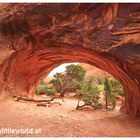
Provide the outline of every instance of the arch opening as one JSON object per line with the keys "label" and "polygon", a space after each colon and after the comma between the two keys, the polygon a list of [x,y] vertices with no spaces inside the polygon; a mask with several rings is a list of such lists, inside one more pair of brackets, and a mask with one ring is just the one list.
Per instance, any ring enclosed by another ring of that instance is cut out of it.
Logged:
{"label": "arch opening", "polygon": [[[74,63],[66,63],[62,64],[55,68],[45,77],[43,79],[39,84],[36,89],[35,93],[34,93],[36,97],[54,97],[58,96],[64,99],[67,99],[70,104],[71,100],[72,97],[72,101],[77,101],[75,102],[81,103],[83,107],[87,106],[86,102],[83,100],[88,97],[96,94],[99,98],[95,101],[99,103],[94,107],[96,110],[96,107],[109,109],[120,109],[120,108],[122,104],[125,100],[124,95],[124,91],[123,87],[119,81],[114,77],[110,74],[92,65],[86,64],[88,63],[82,63],[76,62]],[[82,80],[77,81],[78,76],[82,74],[82,70],[83,70],[85,70],[85,73]],[[90,83],[90,87],[95,87],[90,90],[87,90],[83,89],[85,85],[85,83],[87,87]],[[107,94],[105,90],[106,86],[108,86],[109,84],[109,87],[110,93]],[[94,96],[88,99],[93,101],[92,102],[92,104],[95,104],[94,100],[92,100]],[[104,84],[106,79],[108,80],[108,85]],[[78,71],[79,65],[82,69],[81,71]],[[81,87],[79,89],[79,85],[80,83]],[[88,106],[93,107],[92,105],[88,105]],[[63,97],[60,96],[63,94]],[[57,81],[57,83],[53,83]],[[76,106],[75,104],[75,108],[76,110]],[[59,80],[60,83],[58,83]],[[100,106],[97,105],[101,104],[100,105]],[[107,99],[106,98],[108,95]]]}

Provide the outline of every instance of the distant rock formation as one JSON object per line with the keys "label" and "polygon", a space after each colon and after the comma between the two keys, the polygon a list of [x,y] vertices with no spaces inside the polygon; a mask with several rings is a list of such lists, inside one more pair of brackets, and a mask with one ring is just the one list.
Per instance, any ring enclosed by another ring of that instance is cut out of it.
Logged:
{"label": "distant rock formation", "polygon": [[86,77],[88,78],[92,76],[96,76],[100,78],[110,77],[114,77],[112,75],[107,72],[100,69],[92,65],[84,63],[80,63],[86,70]]}

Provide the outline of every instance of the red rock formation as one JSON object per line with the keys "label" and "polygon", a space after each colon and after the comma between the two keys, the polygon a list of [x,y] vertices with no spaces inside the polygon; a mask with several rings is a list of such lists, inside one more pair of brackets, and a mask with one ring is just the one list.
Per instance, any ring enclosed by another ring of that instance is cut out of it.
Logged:
{"label": "red rock formation", "polygon": [[106,78],[104,77],[112,78],[113,76],[105,71],[102,70],[92,65],[85,63],[80,63],[80,65],[82,65],[86,70],[86,75],[85,76],[87,79],[91,77],[92,76],[96,76],[100,78]]}
{"label": "red rock formation", "polygon": [[22,95],[33,94],[36,87],[40,80],[44,77],[54,68],[62,63],[71,62],[82,62],[91,64],[108,72],[120,80],[124,87],[126,100],[122,110],[129,114],[140,115],[140,46],[139,48],[140,40],[140,23],[139,25],[140,17],[140,4],[49,4],[33,3],[31,4],[0,4],[0,49],[9,50],[7,51],[14,52],[9,56],[5,57],[1,63],[0,68],[0,76],[1,92],[6,91],[12,94]]}

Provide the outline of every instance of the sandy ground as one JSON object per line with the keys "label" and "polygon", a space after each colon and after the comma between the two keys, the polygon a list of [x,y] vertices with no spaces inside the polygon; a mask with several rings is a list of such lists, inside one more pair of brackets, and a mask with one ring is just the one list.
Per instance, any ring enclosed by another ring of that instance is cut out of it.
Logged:
{"label": "sandy ground", "polygon": [[[15,101],[12,99],[7,99],[6,101],[0,102],[0,130],[2,134],[0,134],[1,137],[8,136],[14,136],[19,137],[19,136],[23,137],[27,136],[50,137],[91,137],[98,136],[96,137],[109,136],[125,136],[129,137],[134,136],[140,136],[140,118],[136,117],[128,116],[125,114],[121,114],[118,110],[119,107],[112,111],[98,110],[89,109],[79,110],[75,110],[77,102],[77,100],[73,99],[67,98],[64,103],[59,98],[58,101],[63,105],[54,105],[51,107],[42,107],[36,106],[36,104],[35,103],[23,102],[19,102]],[[32,130],[37,132],[35,133],[21,134],[6,134],[2,133],[2,129],[5,129],[3,128],[16,129],[14,130],[21,129],[34,129]],[[37,134],[38,131],[39,134]]]}

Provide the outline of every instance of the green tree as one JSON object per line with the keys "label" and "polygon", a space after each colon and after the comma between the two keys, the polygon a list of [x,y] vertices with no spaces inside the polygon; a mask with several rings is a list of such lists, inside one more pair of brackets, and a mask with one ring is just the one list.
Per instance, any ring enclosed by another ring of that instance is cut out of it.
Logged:
{"label": "green tree", "polygon": [[106,107],[107,110],[109,101],[112,103],[113,109],[116,105],[115,93],[114,95],[112,92],[112,88],[110,82],[106,76],[104,83],[105,99]]}
{"label": "green tree", "polygon": [[[91,106],[95,108],[100,107],[100,105],[98,101],[99,101],[99,91],[98,86],[94,85],[91,81],[81,81],[80,83],[79,81],[78,87],[79,85],[77,92],[77,94],[80,99],[78,100],[77,109],[81,107],[87,106]],[[84,105],[80,106],[79,107],[79,102],[80,100],[84,101]]]}
{"label": "green tree", "polygon": [[80,81],[84,80],[86,72],[86,71],[80,64],[74,65],[76,64],[70,64],[72,65],[68,65],[66,68],[66,71],[65,72],[66,76],[70,79],[74,79],[78,81]]}
{"label": "green tree", "polygon": [[58,92],[60,92],[60,96],[62,97],[64,96],[66,92],[73,91],[75,91],[77,87],[77,83],[82,80],[84,79],[86,71],[82,66],[78,64],[79,65],[70,64],[72,65],[68,65],[66,68],[66,71],[63,73],[56,73],[54,76],[55,79],[51,80],[50,82],[56,90]]}
{"label": "green tree", "polygon": [[115,78],[112,78],[110,81],[110,83],[112,87],[112,91],[115,95],[119,95],[123,97],[124,97],[124,91],[123,87],[119,81]]}

